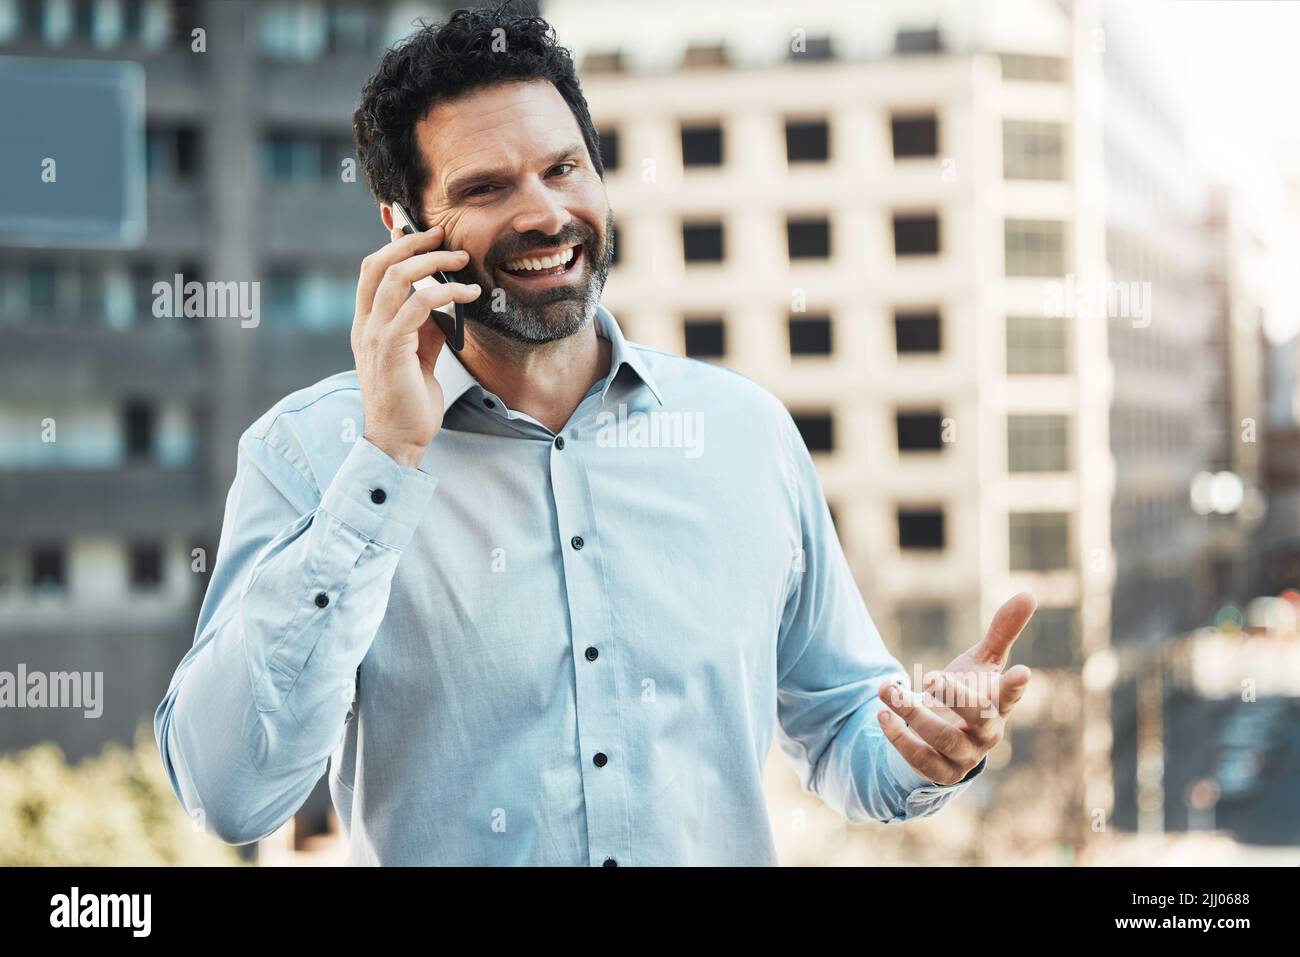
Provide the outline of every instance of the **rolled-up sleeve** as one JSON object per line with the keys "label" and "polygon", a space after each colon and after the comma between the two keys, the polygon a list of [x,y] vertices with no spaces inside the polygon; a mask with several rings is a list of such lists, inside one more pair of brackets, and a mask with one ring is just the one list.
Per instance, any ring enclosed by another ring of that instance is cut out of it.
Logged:
{"label": "rolled-up sleeve", "polygon": [[851,822],[901,822],[931,815],[963,791],[985,769],[983,760],[962,782],[946,786],[928,780],[915,771],[885,737],[876,714],[884,705],[877,692],[890,679],[911,689],[905,668],[887,649],[864,604],[842,550],[812,459],[792,420],[786,415],[781,422],[791,493],[797,504],[800,541],[792,565],[778,644],[778,744],[793,765],[803,786]]}

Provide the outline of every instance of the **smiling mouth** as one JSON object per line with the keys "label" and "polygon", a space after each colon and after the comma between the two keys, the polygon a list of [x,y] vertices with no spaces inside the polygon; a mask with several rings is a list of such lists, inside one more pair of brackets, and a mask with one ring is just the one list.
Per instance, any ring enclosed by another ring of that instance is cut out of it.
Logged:
{"label": "smiling mouth", "polygon": [[545,256],[524,256],[509,261],[498,267],[499,271],[517,280],[527,281],[562,276],[575,271],[582,259],[583,246],[578,244]]}

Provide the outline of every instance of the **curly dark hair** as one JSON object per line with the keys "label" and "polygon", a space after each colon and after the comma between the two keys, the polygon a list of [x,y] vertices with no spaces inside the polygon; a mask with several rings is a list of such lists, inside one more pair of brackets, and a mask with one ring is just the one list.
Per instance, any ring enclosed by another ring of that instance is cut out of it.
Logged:
{"label": "curly dark hair", "polygon": [[400,202],[416,217],[420,192],[430,176],[414,139],[414,126],[435,104],[504,82],[544,80],[552,82],[575,116],[597,175],[604,177],[597,138],[569,51],[558,45],[552,26],[541,17],[514,14],[509,1],[491,9],[458,9],[441,25],[417,21],[419,29],[386,51],[374,75],[366,82],[352,120],[359,162],[377,202]]}

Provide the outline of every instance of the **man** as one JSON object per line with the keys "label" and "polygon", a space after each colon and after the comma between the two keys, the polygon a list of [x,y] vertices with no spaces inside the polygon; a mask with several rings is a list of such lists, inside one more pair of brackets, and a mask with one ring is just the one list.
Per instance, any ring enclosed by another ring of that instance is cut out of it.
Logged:
{"label": "man", "polygon": [[[612,224],[595,133],[570,60],[541,19],[460,10],[445,25],[424,27],[385,55],[353,118],[359,157],[393,240],[361,264],[352,340],[357,367],[285,398],[244,433],[212,580],[195,636],[154,719],[159,746],[180,803],[227,843],[256,841],[286,822],[325,771],[354,864],[469,864],[628,865],[777,863],[762,793],[762,766],[774,736],[806,787],[851,821],[904,821],[934,813],[980,773],[1030,675],[1022,665],[1000,674],[1034,601],[1019,595],[1000,610],[987,636],[935,678],[932,696],[920,700],[873,626],[845,561],[809,454],[782,403],[740,374],[629,343],[599,301],[612,255]],[[465,350],[455,355],[428,314],[455,301],[468,316]],[[403,237],[394,226],[393,203],[404,206],[426,231]],[[439,270],[457,279],[412,293],[410,284]]]}

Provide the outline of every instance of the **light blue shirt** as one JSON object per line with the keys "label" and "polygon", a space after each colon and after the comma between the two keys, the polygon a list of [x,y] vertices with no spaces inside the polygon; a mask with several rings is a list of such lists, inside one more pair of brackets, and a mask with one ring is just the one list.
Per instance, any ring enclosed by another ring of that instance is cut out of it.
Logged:
{"label": "light blue shirt", "polygon": [[446,407],[444,424],[417,468],[403,468],[365,439],[356,373],[341,373],[284,398],[242,435],[216,561],[194,638],[154,716],[164,766],[183,807],[224,842],[246,843],[268,835],[293,816],[324,773],[355,864],[768,865],[777,863],[762,786],[762,768],[774,736],[805,787],[850,821],[901,822],[932,814],[971,783],[940,787],[912,770],[882,734],[877,690],[887,677],[910,683],[870,619],[839,544],[812,460],[787,410],[771,393],[736,372],[627,342],[603,306],[596,327],[611,343],[611,372],[592,387],[558,435],[482,388],[447,348],[436,363]]}

